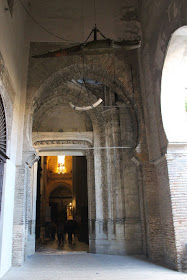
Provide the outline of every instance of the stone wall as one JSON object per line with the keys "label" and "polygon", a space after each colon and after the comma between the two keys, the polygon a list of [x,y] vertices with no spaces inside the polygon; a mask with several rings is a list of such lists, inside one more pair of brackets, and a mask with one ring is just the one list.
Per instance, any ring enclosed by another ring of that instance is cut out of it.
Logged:
{"label": "stone wall", "polygon": [[[151,217],[150,223],[156,222],[157,231],[155,231],[153,236],[149,235],[152,254],[152,258],[156,261],[163,260],[169,266],[175,269],[181,270],[181,259],[185,249],[184,243],[184,236],[178,229],[178,224],[186,217],[185,193],[180,192],[181,198],[180,202],[176,204],[175,200],[181,185],[176,176],[182,172],[179,171],[180,161],[176,160],[169,161],[170,155],[170,151],[167,152],[168,140],[163,128],[161,110],[161,101],[160,97],[161,91],[161,82],[163,65],[169,41],[173,32],[186,23],[186,19],[184,12],[186,8],[185,1],[153,1],[153,4],[146,1],[141,2],[140,16],[142,24],[142,34],[143,42],[140,54],[140,77],[141,81],[143,105],[146,128],[146,133],[149,155],[149,162],[154,163],[153,170],[153,176],[148,184],[154,184],[148,191],[146,201],[150,201],[151,193],[153,191],[158,199],[153,208],[158,210],[157,221]],[[160,245],[163,244],[162,250],[159,246],[160,256],[158,253],[158,243],[154,243],[155,235]],[[185,155],[183,164],[185,165]],[[177,188],[172,188],[174,184]],[[182,155],[178,158],[182,159]],[[182,248],[179,244],[183,244]]]}

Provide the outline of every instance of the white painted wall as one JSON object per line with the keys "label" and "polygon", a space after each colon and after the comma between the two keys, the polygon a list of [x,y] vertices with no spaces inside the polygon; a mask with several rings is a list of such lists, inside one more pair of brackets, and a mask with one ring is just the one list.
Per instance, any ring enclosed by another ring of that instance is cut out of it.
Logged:
{"label": "white painted wall", "polygon": [[[13,110],[13,120],[10,135],[10,141],[8,141],[7,153],[10,158],[5,165],[5,170],[2,203],[2,211],[0,219],[0,277],[11,267],[12,261],[12,238],[13,224],[14,202],[15,177],[16,171],[16,165],[21,163],[23,126],[24,106],[25,102],[27,66],[28,54],[28,45],[25,41],[24,37],[25,19],[25,13],[18,0],[15,5],[12,18],[9,11],[5,10],[8,6],[6,0],[0,0],[0,51],[5,63],[5,66],[8,72],[15,95]],[[9,107],[8,109],[6,113],[9,113]]]}
{"label": "white painted wall", "polygon": [[12,259],[12,243],[13,221],[14,199],[15,172],[15,166],[11,161],[7,161],[6,166],[5,164],[4,181],[4,185],[2,201],[2,211],[0,221],[0,277],[4,275],[9,269],[11,267]]}

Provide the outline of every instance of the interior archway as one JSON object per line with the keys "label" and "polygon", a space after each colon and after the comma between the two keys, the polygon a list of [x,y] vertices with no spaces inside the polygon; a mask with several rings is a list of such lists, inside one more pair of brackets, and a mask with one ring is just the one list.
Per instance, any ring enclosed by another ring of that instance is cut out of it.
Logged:
{"label": "interior archway", "polygon": [[[126,163],[133,157],[133,152],[140,140],[140,130],[138,108],[132,98],[123,92],[122,88],[116,84],[111,83],[108,78],[96,80],[97,75],[94,73],[87,73],[87,81],[93,81],[86,84],[86,90],[82,90],[82,86],[79,81],[81,77],[72,67],[72,71],[67,77],[67,81],[63,76],[63,83],[59,73],[54,81],[55,73],[50,85],[49,80],[39,91],[38,99],[34,98],[33,114],[33,137],[41,140],[32,142],[39,152],[44,151],[52,152],[68,153],[70,139],[74,139],[72,149],[74,152],[78,150],[84,152],[87,156],[88,182],[88,216],[86,219],[86,206],[83,205],[84,211],[83,215],[89,225],[89,251],[99,253],[105,251],[114,254],[120,250],[122,255],[127,249],[130,252],[141,252],[141,244],[140,240],[136,240],[136,246],[132,246],[131,240],[125,241],[124,230],[124,199],[122,177],[124,176],[133,183],[133,196],[136,202],[130,206],[135,209],[133,215],[140,216],[139,200],[136,163],[126,164],[125,171],[121,165],[120,160],[121,157]],[[83,106],[92,104],[100,98],[104,101],[99,106],[88,111],[82,112],[75,111],[69,106],[69,102]],[[93,146],[89,147],[77,147],[76,136],[83,142],[91,136]],[[52,123],[45,121],[51,117],[61,124],[61,127],[51,126]],[[141,232],[141,223],[135,219],[134,222],[135,232]],[[71,121],[74,115],[80,120],[76,127],[72,127]],[[113,228],[115,223],[120,229],[120,236],[117,232],[113,233]],[[65,114],[67,111],[72,117],[67,120]],[[136,176],[132,182],[132,174]],[[131,227],[127,220],[127,228]],[[121,167],[124,175],[120,173]],[[113,190],[117,195],[112,195]],[[126,200],[131,199],[127,195]],[[64,119],[60,123],[60,118]],[[122,133],[122,127],[125,128]],[[107,237],[107,243],[104,241]]]}
{"label": "interior archway", "polygon": [[[39,156],[45,157],[63,155],[80,156],[86,156],[87,160],[88,188],[87,194],[88,198],[88,213],[87,222],[89,230],[89,250],[94,253],[123,254],[133,254],[142,252],[142,228],[141,217],[143,213],[140,209],[139,177],[140,168],[136,156],[143,153],[145,146],[143,145],[144,139],[140,98],[138,90],[138,74],[134,65],[129,63],[121,64],[120,54],[115,56],[105,55],[101,57],[96,55],[85,57],[86,72],[79,56],[72,57],[44,60],[37,60],[32,59],[30,68],[25,119],[25,137],[24,148],[31,151],[35,150]],[[79,111],[72,108],[70,102],[76,106],[81,107],[88,106],[95,103],[100,97],[103,101],[100,105],[87,111]],[[133,234],[126,236],[126,232],[131,232],[134,228]],[[42,73],[37,70],[39,66],[43,69]]]}

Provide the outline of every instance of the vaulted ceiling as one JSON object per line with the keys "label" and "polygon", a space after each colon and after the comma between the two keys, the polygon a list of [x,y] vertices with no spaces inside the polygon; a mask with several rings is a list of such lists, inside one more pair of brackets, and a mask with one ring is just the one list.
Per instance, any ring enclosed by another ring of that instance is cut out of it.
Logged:
{"label": "vaulted ceiling", "polygon": [[[108,38],[119,40],[126,39],[126,40],[139,38],[141,32],[141,28],[138,13],[138,0],[124,0],[126,1],[116,0],[109,1],[107,0],[69,0],[71,1],[49,0],[42,1],[40,0],[31,0],[29,6],[29,11],[35,19],[49,31],[54,34],[65,39],[64,44],[68,45],[72,43],[82,42],[85,41],[90,32],[96,23],[101,32]],[[30,42],[51,42],[60,41],[59,39],[47,33],[34,23],[31,17],[28,17],[28,22],[27,20],[28,27],[26,36]]]}

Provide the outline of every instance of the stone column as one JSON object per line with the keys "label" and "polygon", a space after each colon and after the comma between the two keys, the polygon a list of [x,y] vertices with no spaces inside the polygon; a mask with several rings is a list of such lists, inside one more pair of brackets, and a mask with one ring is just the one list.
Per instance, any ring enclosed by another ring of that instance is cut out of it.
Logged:
{"label": "stone column", "polygon": [[95,181],[95,187],[96,207],[96,217],[95,230],[96,238],[98,241],[98,243],[100,243],[99,239],[100,240],[106,239],[106,235],[104,232],[104,228],[103,224],[104,220],[104,199],[103,195],[104,183],[104,175],[102,172],[102,161],[101,150],[97,150],[97,148],[94,152],[94,161]]}
{"label": "stone column", "polygon": [[89,150],[88,151],[86,155],[87,161],[87,176],[88,196],[88,217],[89,237],[89,251],[93,253],[97,252],[96,251],[95,244],[95,239],[96,235],[95,231],[96,213],[96,207],[95,190],[94,171],[94,158],[93,151]]}
{"label": "stone column", "polygon": [[36,216],[36,203],[37,183],[37,174],[38,164],[36,161],[31,168],[30,173],[30,185],[28,189],[27,200],[27,216],[27,232],[26,251],[26,256],[29,256],[35,253],[35,236]]}
{"label": "stone column", "polygon": [[41,169],[42,169],[40,181],[40,236],[41,240],[44,240],[45,238],[45,225],[46,207],[46,194],[45,192],[47,180],[47,176],[46,163],[47,165],[46,159],[47,161],[46,157],[41,157]]}
{"label": "stone column", "polygon": [[105,180],[105,175],[103,157],[104,159],[103,151],[99,148],[103,145],[103,141],[102,134],[103,132],[100,125],[94,125],[94,170],[95,178],[94,176],[95,182],[95,206],[96,204],[95,213],[96,217],[95,224],[95,235],[96,253],[101,247],[101,243],[105,240],[107,239],[107,235],[106,228],[104,222],[107,212],[106,203],[107,203],[106,199]]}
{"label": "stone column", "polygon": [[107,181],[107,185],[108,205],[108,223],[107,221],[108,228],[108,235],[109,245],[107,245],[105,249],[107,253],[114,253],[123,254],[125,253],[124,232],[124,213],[123,198],[121,174],[122,174],[121,161],[121,151],[118,147],[120,146],[120,135],[119,116],[119,112],[117,108],[113,108],[103,112],[103,114],[105,121],[106,149],[107,147],[106,153],[107,175],[106,173]]}

